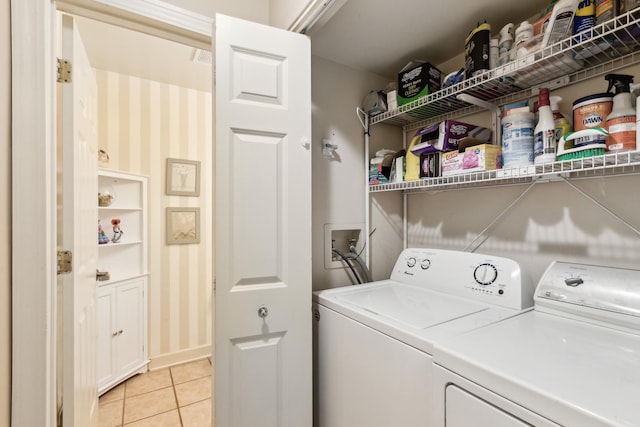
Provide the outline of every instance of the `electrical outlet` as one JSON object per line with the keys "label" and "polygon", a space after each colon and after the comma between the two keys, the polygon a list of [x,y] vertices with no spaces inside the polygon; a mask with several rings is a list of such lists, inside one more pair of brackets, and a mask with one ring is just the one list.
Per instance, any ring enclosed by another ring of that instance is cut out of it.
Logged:
{"label": "electrical outlet", "polygon": [[347,268],[347,266],[338,255],[333,252],[334,248],[346,255],[352,246],[354,247],[356,252],[360,253],[364,246],[364,228],[363,224],[325,224],[325,252],[324,261],[326,269]]}

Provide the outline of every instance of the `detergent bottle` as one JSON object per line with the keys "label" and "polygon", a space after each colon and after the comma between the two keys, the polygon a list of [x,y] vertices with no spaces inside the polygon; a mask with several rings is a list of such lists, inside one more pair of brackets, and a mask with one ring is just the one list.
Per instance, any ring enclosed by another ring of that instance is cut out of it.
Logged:
{"label": "detergent bottle", "polygon": [[609,82],[608,91],[615,87],[615,93],[612,110],[606,119],[605,126],[610,135],[606,139],[607,150],[611,151],[636,150],[636,111],[633,105],[632,96],[630,92],[630,86],[633,81],[633,76],[617,74],[608,74],[604,77]]}
{"label": "detergent bottle", "polygon": [[539,94],[539,118],[538,123],[534,131],[534,164],[540,164],[554,161],[556,157],[556,135],[555,124],[552,110],[550,105],[549,92],[549,88],[541,88]]}

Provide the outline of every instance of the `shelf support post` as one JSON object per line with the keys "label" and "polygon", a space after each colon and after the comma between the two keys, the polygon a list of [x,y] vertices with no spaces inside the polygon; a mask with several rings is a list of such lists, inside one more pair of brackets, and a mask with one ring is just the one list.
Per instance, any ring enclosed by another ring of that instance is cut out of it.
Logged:
{"label": "shelf support post", "polygon": [[488,102],[474,96],[467,94],[462,93],[457,95],[457,99],[462,101],[482,108],[491,112],[492,121],[493,137],[493,144],[501,146],[501,141],[502,137],[501,132],[501,126],[502,112],[500,108],[494,104]]}

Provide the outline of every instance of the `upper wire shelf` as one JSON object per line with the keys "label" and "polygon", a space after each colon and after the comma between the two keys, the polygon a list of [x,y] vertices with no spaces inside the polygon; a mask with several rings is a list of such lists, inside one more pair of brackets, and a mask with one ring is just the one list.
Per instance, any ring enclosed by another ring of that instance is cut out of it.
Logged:
{"label": "upper wire shelf", "polygon": [[640,7],[599,25],[578,36],[573,36],[466,80],[418,99],[393,110],[370,117],[370,125],[382,123],[413,129],[449,117],[479,110],[479,108],[458,99],[456,95],[464,93],[500,105],[533,95],[532,88],[548,83],[551,89],[575,83],[624,66],[640,62]]}

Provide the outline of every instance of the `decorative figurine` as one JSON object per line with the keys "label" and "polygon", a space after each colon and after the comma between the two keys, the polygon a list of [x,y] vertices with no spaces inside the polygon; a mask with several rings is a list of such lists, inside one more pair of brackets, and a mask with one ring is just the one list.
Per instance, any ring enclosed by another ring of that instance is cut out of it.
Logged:
{"label": "decorative figurine", "polygon": [[113,227],[113,236],[111,240],[114,243],[118,243],[121,238],[123,234],[123,232],[120,227],[120,220],[119,218],[115,218],[111,220],[111,223]]}
{"label": "decorative figurine", "polygon": [[105,233],[100,223],[100,220],[98,220],[98,243],[101,244],[105,244],[109,242],[109,238],[108,237]]}

